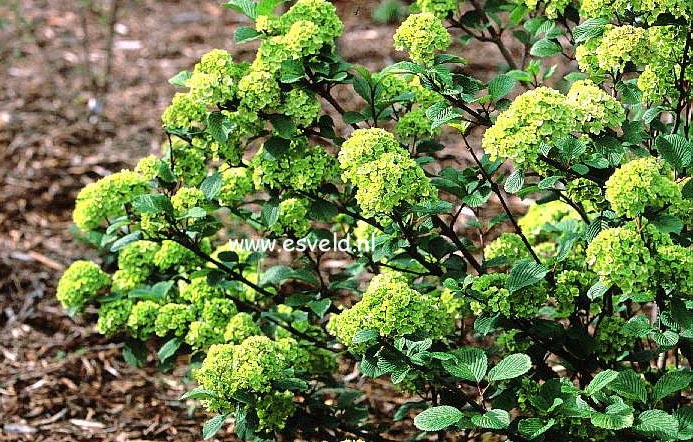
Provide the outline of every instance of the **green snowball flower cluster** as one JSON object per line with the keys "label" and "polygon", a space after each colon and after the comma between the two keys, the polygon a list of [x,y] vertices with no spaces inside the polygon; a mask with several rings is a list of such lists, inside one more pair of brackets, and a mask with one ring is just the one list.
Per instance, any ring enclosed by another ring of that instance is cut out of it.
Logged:
{"label": "green snowball flower cluster", "polygon": [[607,208],[607,203],[605,198],[603,189],[596,183],[585,178],[577,178],[579,179],[571,180],[566,186],[565,191],[565,195],[573,201],[580,201],[587,213],[598,212]]}
{"label": "green snowball flower cluster", "polygon": [[150,180],[153,180],[159,177],[160,169],[163,163],[161,159],[154,155],[150,155],[140,159],[137,164],[134,171]]}
{"label": "green snowball flower cluster", "polygon": [[104,335],[111,335],[125,328],[134,303],[131,299],[118,299],[100,305],[96,327],[97,332]]}
{"label": "green snowball flower cluster", "polygon": [[103,271],[96,263],[89,261],[79,260],[74,262],[65,270],[58,283],[56,291],[56,296],[64,308],[76,311],[82,310],[85,304],[92,300],[102,291],[108,288],[111,284],[111,280],[108,274]]}
{"label": "green snowball flower cluster", "polygon": [[461,0],[416,0],[415,4],[418,11],[426,13],[433,13],[439,18],[443,19],[458,11]]}
{"label": "green snowball flower cluster", "polygon": [[176,336],[182,336],[187,332],[188,324],[194,319],[195,315],[193,310],[190,305],[186,304],[169,303],[160,306],[154,325],[154,331],[157,336],[163,337],[172,332]]}
{"label": "green snowball flower cluster", "polygon": [[214,344],[209,350],[201,368],[193,374],[202,387],[213,392],[222,399],[205,401],[209,411],[219,411],[228,412],[230,403],[235,401],[234,397],[238,392],[251,393],[257,398],[252,405],[243,405],[246,410],[253,408],[258,418],[258,429],[267,431],[280,430],[286,426],[287,419],[294,414],[296,407],[293,402],[293,393],[276,389],[273,385],[291,377],[292,366],[297,364],[297,352],[290,348],[296,343],[291,339],[273,341],[265,336],[251,336],[239,344]]}
{"label": "green snowball flower cluster", "polygon": [[227,50],[214,49],[201,57],[200,62],[196,64],[190,77],[185,84],[190,90],[190,96],[207,107],[212,107],[235,99],[239,80],[245,75],[249,67],[247,63],[235,63]]}
{"label": "green snowball flower cluster", "polygon": [[666,288],[674,290],[680,294],[685,296],[689,299],[693,299],[693,248],[676,245],[665,245],[657,249],[658,267],[658,279]]}
{"label": "green snowball flower cluster", "polygon": [[275,429],[280,430],[285,428],[287,423],[287,419],[294,414],[296,410],[296,406],[293,401],[295,395],[290,391],[277,391],[265,395],[261,397],[256,405],[256,411],[258,418],[258,427],[262,429]]}
{"label": "green snowball flower cluster", "polygon": [[145,279],[151,272],[155,265],[153,262],[155,256],[161,247],[155,242],[146,240],[138,240],[127,245],[118,252],[118,265],[119,269],[134,273],[141,274]]}
{"label": "green snowball flower cluster", "polygon": [[592,18],[602,18],[611,19],[615,17],[627,17],[638,16],[646,19],[648,24],[653,24],[661,14],[670,14],[675,17],[687,19],[691,17],[693,13],[693,7],[688,0],[581,0],[580,5],[580,13],[581,17]]}
{"label": "green snowball flower cluster", "polygon": [[[189,90],[175,95],[170,106],[165,110],[162,116],[163,127],[171,132],[186,131],[190,133],[191,143],[200,152],[189,152],[190,148],[181,148],[180,143],[173,152],[175,159],[169,162],[175,166],[181,163],[182,172],[191,167],[195,171],[209,159],[220,157],[233,163],[238,162],[242,156],[244,146],[243,139],[256,132],[260,123],[254,109],[258,102],[266,99],[267,88],[271,89],[278,99],[278,86],[270,74],[272,82],[264,81],[256,84],[252,83],[253,78],[259,79],[260,74],[250,71],[248,63],[235,63],[228,52],[221,50],[213,50],[203,56],[185,83]],[[228,135],[228,140],[221,146],[217,138],[204,130],[216,130],[208,118],[212,112],[218,112],[220,106],[225,106],[230,103],[235,105],[242,97],[246,104],[235,110],[223,109],[220,114],[227,120],[225,124],[234,128]],[[182,174],[174,170],[174,174],[188,184],[195,185],[199,184],[199,180],[186,180]],[[191,161],[185,160],[192,155]],[[197,158],[201,153],[203,158]],[[178,160],[182,156],[182,163]],[[192,178],[199,178],[196,174]]]}
{"label": "green snowball flower cluster", "polygon": [[279,86],[272,73],[266,71],[252,70],[240,80],[238,87],[238,94],[241,99],[241,104],[254,111],[260,111],[266,108],[274,107],[279,105],[281,92]]}
{"label": "green snowball flower cluster", "polygon": [[636,64],[642,63],[642,60],[646,60],[648,55],[647,51],[648,45],[646,29],[635,27],[629,25],[619,26],[607,25],[601,38],[600,44],[595,51],[596,59],[601,70],[608,71],[617,71],[622,72],[627,62],[632,62]]}
{"label": "green snowball flower cluster", "polygon": [[595,334],[595,350],[602,359],[609,361],[616,360],[621,354],[633,347],[633,338],[624,332],[625,320],[619,316],[610,315],[603,318]]}
{"label": "green snowball flower cluster", "polygon": [[207,109],[235,100],[239,81],[245,74],[249,68],[247,63],[235,63],[228,51],[215,49],[202,56],[190,76],[184,83],[190,90],[186,93],[177,93],[174,97],[171,104],[164,112],[162,119],[164,127],[169,129],[203,127],[206,123]]}
{"label": "green snowball flower cluster", "polygon": [[630,5],[630,0],[613,0],[609,1],[605,0],[581,0],[579,9],[581,17],[596,18],[606,18],[610,19],[617,14],[615,13],[625,11]]}
{"label": "green snowball flower cluster", "polygon": [[[250,336],[239,344],[216,344],[211,346],[200,368],[194,372],[194,377],[204,389],[208,390],[228,402],[234,401],[234,395],[240,391],[251,392],[260,396],[277,392],[272,384],[289,378],[288,372],[292,367],[297,356],[295,349],[291,349],[291,345],[296,345],[294,340],[284,340],[274,341],[265,336]],[[213,411],[218,411],[222,404],[209,403],[208,407]]]}
{"label": "green snowball flower cluster", "polygon": [[301,138],[292,141],[288,150],[275,155],[271,153],[263,146],[253,158],[250,163],[255,187],[259,189],[271,189],[288,188],[300,191],[308,191],[316,189],[323,183],[332,180],[338,176],[338,171],[335,159],[319,146],[310,146],[307,139]]}
{"label": "green snowball flower cluster", "polygon": [[290,54],[314,54],[318,53],[323,44],[320,33],[320,29],[314,22],[307,20],[300,20],[293,23],[284,37],[285,43]]}
{"label": "green snowball flower cluster", "polygon": [[587,290],[596,282],[597,278],[594,273],[586,270],[564,270],[556,274],[556,282],[555,299],[558,317],[566,317],[572,313],[575,308],[575,298],[582,293],[587,293]]}
{"label": "green snowball flower cluster", "polygon": [[426,116],[425,109],[421,108],[417,108],[400,116],[395,127],[395,132],[399,138],[401,140],[405,141],[415,139],[424,139],[436,137],[440,134],[440,128],[433,128],[431,122]]}
{"label": "green snowball flower cluster", "polygon": [[433,66],[435,52],[445,50],[451,45],[451,39],[449,33],[440,20],[436,15],[430,12],[425,12],[411,15],[401,24],[394,36],[394,49],[408,52],[412,61],[427,66]]}
{"label": "green snowball flower cluster", "polygon": [[590,39],[584,44],[578,47],[575,54],[581,71],[588,73],[611,72],[623,72],[628,62],[638,65],[646,63],[650,55],[646,29],[629,25],[618,26],[606,25],[603,34],[599,37]]}
{"label": "green snowball flower cluster", "polygon": [[507,158],[513,161],[517,168],[523,170],[529,168],[541,168],[539,161],[539,146],[543,142],[568,136],[576,129],[576,112],[574,107],[567,101],[565,96],[553,89],[546,87],[540,87],[522,94],[514,100],[510,107],[499,115],[494,125],[485,131],[482,142],[482,148],[496,158]]}
{"label": "green snowball flower cluster", "polygon": [[178,92],[173,97],[170,105],[164,111],[161,118],[164,127],[168,129],[187,128],[202,128],[206,120],[206,107],[204,103],[196,100],[193,96],[188,93]]}
{"label": "green snowball flower cluster", "polygon": [[254,188],[252,178],[252,173],[249,168],[237,167],[226,168],[221,171],[221,175],[222,185],[218,195],[218,201],[221,206],[234,206],[243,201],[246,196],[253,192]]}
{"label": "green snowball flower cluster", "polygon": [[385,102],[392,101],[396,98],[408,93],[411,92],[410,81],[413,76],[410,74],[387,72],[380,72],[373,74],[373,80],[375,81],[380,101]]}
{"label": "green snowball flower cluster", "polygon": [[395,152],[405,152],[404,150],[391,133],[383,129],[377,128],[360,129],[353,132],[350,138],[343,143],[342,148],[339,153],[339,161],[341,169],[349,169],[355,172],[358,166],[370,161],[374,161],[384,153]]}
{"label": "green snowball flower cluster", "polygon": [[189,324],[187,333],[184,339],[186,343],[192,347],[193,351],[205,350],[216,344],[221,344],[224,342],[223,337],[223,331],[204,321],[194,321]]}
{"label": "green snowball flower cluster", "polygon": [[138,339],[145,340],[156,332],[156,320],[160,307],[159,303],[149,300],[143,300],[134,304],[130,312],[126,325],[130,334]]}
{"label": "green snowball flower cluster", "polygon": [[125,294],[141,286],[146,279],[146,277],[142,273],[127,271],[129,270],[116,270],[112,276],[112,286],[111,291],[112,293]]}
{"label": "green snowball flower cluster", "polygon": [[[682,198],[674,204],[674,206],[670,208],[670,212],[677,217],[682,220],[684,224],[689,225],[693,225],[693,199],[689,198]],[[687,177],[678,181],[677,184],[683,197],[684,188],[693,178],[693,177]]]}
{"label": "green snowball flower cluster", "polygon": [[569,205],[559,200],[555,200],[542,204],[532,204],[529,208],[525,215],[518,220],[518,224],[528,240],[532,243],[538,243],[554,239],[546,231],[547,224],[552,225],[567,219],[576,218],[579,216]]}
{"label": "green snowball flower cluster", "polygon": [[566,96],[553,89],[543,86],[526,92],[513,101],[509,108],[500,114],[493,126],[484,133],[482,147],[494,157],[511,159],[518,169],[523,170],[530,168],[541,172],[548,167],[539,160],[539,149],[542,143],[550,144],[555,141],[568,137],[575,133],[601,134],[606,128],[616,128],[625,121],[625,111],[619,102],[588,80],[574,82]]}
{"label": "green snowball flower cluster", "polygon": [[172,165],[172,172],[179,180],[192,186],[196,186],[200,184],[207,175],[208,171],[207,162],[207,157],[203,148],[197,147],[179,139],[174,139],[170,149],[167,149],[165,161]]}
{"label": "green snowball flower cluster", "polygon": [[647,12],[648,18],[648,23],[653,24],[659,16],[663,14],[670,14],[676,18],[681,18],[689,22],[693,15],[693,4],[688,0],[641,0],[641,10]]}
{"label": "green snowball flower cluster", "polygon": [[603,230],[592,240],[587,249],[587,264],[599,277],[601,283],[608,287],[616,285],[622,290],[625,295],[635,295],[647,298],[651,295],[652,278],[656,261],[652,256],[643,239],[634,225],[628,224],[623,227],[610,228]]}
{"label": "green snowball flower cluster", "polygon": [[273,74],[278,72],[283,62],[317,55],[324,46],[333,46],[336,38],[340,36],[343,31],[343,25],[334,5],[324,0],[299,0],[285,13],[279,18],[271,16],[259,16],[256,21],[256,29],[268,35],[262,41],[251,69],[269,72]]}
{"label": "green snowball flower cluster", "polygon": [[365,216],[390,213],[404,201],[433,197],[435,192],[429,180],[422,169],[397,142],[393,134],[382,129],[372,128],[355,130],[348,140],[344,142],[339,153],[339,160],[343,179],[352,183],[357,187],[356,199]]}
{"label": "green snowball flower cluster", "polygon": [[202,306],[206,300],[223,297],[224,293],[223,289],[218,286],[212,286],[208,284],[207,279],[205,276],[194,278],[189,283],[184,285],[180,292],[181,298],[193,304]]}
{"label": "green snowball flower cluster", "polygon": [[[555,19],[563,15],[566,8],[573,3],[573,0],[545,0],[541,2],[545,5],[544,12],[548,18]],[[531,10],[536,10],[539,4],[539,0],[522,0],[517,3],[523,4]]]}
{"label": "green snowball flower cluster", "polygon": [[[650,50],[651,54],[646,67],[637,80],[637,86],[643,93],[643,100],[649,102],[661,102],[676,103],[679,99],[679,91],[676,86],[681,76],[681,66],[688,30],[686,26],[671,26],[654,26],[647,29]],[[686,70],[684,77],[685,81],[693,81],[693,67],[689,65]]]}
{"label": "green snowball flower cluster", "polygon": [[446,312],[452,316],[456,319],[461,319],[468,311],[464,308],[468,306],[467,305],[466,301],[456,292],[447,288],[443,288],[445,289],[441,290],[439,300],[441,305],[445,308]]}
{"label": "green snowball flower cluster", "polygon": [[157,335],[166,334],[172,331],[179,336],[185,335],[185,341],[195,350],[204,350],[212,345],[224,342],[224,332],[227,325],[238,312],[233,300],[224,297],[224,291],[221,287],[209,285],[205,276],[194,278],[187,284],[183,284],[179,295],[181,300],[188,302],[188,304],[168,304],[161,307],[164,312],[159,314],[164,316],[156,323],[156,331]]}
{"label": "green snowball flower cluster", "polygon": [[420,293],[410,287],[406,278],[398,273],[391,272],[375,275],[359,302],[337,315],[331,317],[327,327],[328,332],[335,336],[341,343],[357,351],[352,345],[352,341],[357,332],[364,330],[373,330],[383,337],[394,337],[412,335],[437,339],[445,336],[452,330],[453,318],[438,301],[438,297]]}
{"label": "green snowball flower cluster", "polygon": [[159,245],[155,242],[143,240],[139,240],[127,245],[119,251],[118,258],[118,265],[119,269],[113,274],[113,292],[122,293],[126,293],[138,287],[144,283],[151,274],[155,267],[154,258],[159,250]]}
{"label": "green snowball flower cluster", "polygon": [[530,317],[536,314],[548,301],[547,284],[543,281],[512,293],[506,288],[508,275],[504,273],[493,273],[481,275],[472,282],[471,290],[481,296],[483,302],[469,298],[469,307],[476,316],[483,313],[500,314],[507,317]]}
{"label": "green snowball flower cluster", "polygon": [[277,233],[277,234],[292,233],[298,237],[302,237],[306,235],[310,229],[311,225],[310,220],[308,217],[309,201],[298,198],[289,198],[280,202],[278,210],[279,214],[276,222],[270,226],[270,231]]}
{"label": "green snowball flower cluster", "polygon": [[490,260],[503,257],[512,263],[516,260],[530,257],[530,254],[521,237],[515,233],[502,233],[499,237],[488,244],[484,249],[484,257],[486,260]]}
{"label": "green snowball flower cluster", "polygon": [[77,195],[75,208],[73,214],[73,222],[82,230],[93,230],[101,226],[103,222],[110,218],[119,217],[126,214],[124,206],[132,201],[135,197],[149,192],[150,187],[148,178],[130,170],[122,170],[122,171],[109,175],[84,187]]}
{"label": "green snowball flower cluster", "polygon": [[647,208],[658,209],[677,203],[681,198],[681,191],[674,180],[671,172],[662,160],[652,157],[646,157],[627,162],[617,169],[609,179],[606,184],[605,196],[613,211],[619,216],[625,216],[633,218],[643,214]]}
{"label": "green snowball flower cluster", "polygon": [[201,265],[202,261],[190,250],[174,241],[163,240],[159,249],[155,254],[152,260],[159,270],[164,271],[172,269],[182,270],[185,269],[193,269]]}
{"label": "green snowball flower cluster", "polygon": [[613,97],[597,86],[590,80],[579,80],[572,84],[570,89],[567,94],[567,102],[575,108],[579,113],[579,119],[582,124],[582,132],[595,134],[599,134],[607,128],[614,128],[620,126],[625,120],[626,116],[623,106]]}
{"label": "green snowball flower cluster", "polygon": [[171,203],[173,207],[175,215],[179,217],[187,213],[191,208],[198,207],[203,207],[208,205],[204,193],[199,189],[195,187],[180,187],[171,198]]}
{"label": "green snowball flower cluster", "polygon": [[291,117],[294,122],[300,126],[309,126],[317,120],[321,111],[321,103],[315,94],[299,89],[293,89],[283,95],[283,101],[278,110],[284,115]]}
{"label": "green snowball flower cluster", "polygon": [[238,312],[235,304],[231,299],[225,298],[213,298],[205,300],[201,312],[201,320],[209,324],[216,329],[220,329],[220,334],[223,334],[223,330],[229,322]]}
{"label": "green snowball flower cluster", "polygon": [[[316,39],[326,45],[333,45],[335,39],[342,34],[344,27],[338,14],[335,6],[330,2],[323,0],[298,0],[291,8],[279,18],[279,26],[280,32],[284,33],[289,32],[294,25],[305,21],[308,17],[314,25],[317,33]],[[313,54],[318,53],[306,51],[303,55]],[[319,50],[319,47],[313,50]]]}
{"label": "green snowball flower cluster", "polygon": [[251,336],[258,336],[262,335],[262,331],[256,323],[251,315],[245,312],[241,312],[232,317],[226,326],[223,335],[225,343],[226,342],[234,344],[239,344],[247,338]]}

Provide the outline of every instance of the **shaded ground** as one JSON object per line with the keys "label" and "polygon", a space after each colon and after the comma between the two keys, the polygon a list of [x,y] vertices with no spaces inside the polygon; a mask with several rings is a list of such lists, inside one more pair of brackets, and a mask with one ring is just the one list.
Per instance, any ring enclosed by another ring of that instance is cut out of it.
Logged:
{"label": "shaded ground", "polygon": [[[70,320],[54,298],[54,287],[61,270],[74,259],[91,255],[88,248],[75,242],[70,231],[70,213],[76,193],[85,183],[134,164],[137,158],[158,150],[162,137],[158,117],[175,90],[165,81],[181,69],[189,69],[202,54],[215,47],[232,48],[233,29],[243,18],[219,7],[216,2],[198,1],[120,0],[110,74],[106,79],[109,1],[0,1],[0,226],[0,440],[68,441],[91,440],[127,441],[146,440],[198,441],[205,414],[177,400],[186,388],[181,381],[185,374],[184,363],[171,374],[160,374],[153,368],[135,369],[122,362],[120,345],[95,334],[89,316]],[[344,57],[373,67],[391,62],[394,56],[390,49],[393,26],[374,25],[369,19],[375,1],[339,2],[348,29],[341,43]],[[247,57],[249,48],[233,51]]]}

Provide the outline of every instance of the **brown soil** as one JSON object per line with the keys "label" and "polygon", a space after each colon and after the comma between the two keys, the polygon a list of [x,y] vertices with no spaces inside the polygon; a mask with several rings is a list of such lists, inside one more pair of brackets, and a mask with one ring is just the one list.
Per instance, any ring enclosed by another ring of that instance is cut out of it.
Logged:
{"label": "brown soil", "polygon": [[[180,70],[189,69],[204,52],[216,47],[229,48],[241,58],[248,57],[253,46],[234,48],[232,30],[245,19],[209,1],[119,0],[110,73],[106,78],[109,0],[79,1],[0,1],[0,155],[0,417],[0,440],[65,441],[100,440],[116,441],[199,440],[205,413],[177,399],[186,389],[184,360],[169,374],[158,373],[153,364],[138,370],[124,364],[121,354],[122,344],[99,336],[93,330],[93,316],[69,319],[54,297],[55,284],[62,270],[73,260],[94,254],[88,247],[75,241],[72,234],[70,213],[77,190],[90,181],[132,165],[141,156],[158,150],[163,138],[158,118],[175,90],[165,81]],[[338,1],[347,30],[340,44],[346,59],[375,68],[396,60],[390,44],[393,27],[370,22],[371,11],[377,1]],[[481,59],[487,50],[478,48]]]}

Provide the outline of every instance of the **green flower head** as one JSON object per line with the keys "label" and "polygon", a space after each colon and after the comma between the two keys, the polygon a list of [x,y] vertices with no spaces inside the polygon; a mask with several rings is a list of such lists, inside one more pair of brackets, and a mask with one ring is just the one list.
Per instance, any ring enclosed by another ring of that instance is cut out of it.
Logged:
{"label": "green flower head", "polygon": [[190,305],[184,304],[169,303],[160,307],[154,324],[155,330],[155,334],[160,337],[163,337],[170,333],[179,336],[186,334],[188,325],[195,317],[194,312]]}
{"label": "green flower head", "polygon": [[218,201],[220,205],[232,207],[243,201],[245,197],[252,193],[254,189],[252,178],[252,172],[249,168],[239,167],[234,168],[226,168],[221,171],[222,185],[218,195]]}
{"label": "green flower head", "polygon": [[409,287],[407,279],[399,274],[392,272],[374,276],[360,301],[350,308],[337,315],[331,317],[327,327],[328,331],[345,345],[351,347],[353,338],[357,332],[364,330],[372,330],[384,337],[393,337],[413,335],[438,339],[444,337],[452,330],[453,318],[440,303],[438,297],[421,293]]}
{"label": "green flower head", "polygon": [[348,140],[343,143],[339,156],[339,162],[342,169],[342,178],[353,183],[357,188],[356,200],[366,216],[391,213],[395,207],[406,201],[434,196],[435,192],[429,180],[422,169],[397,142],[393,134],[382,129],[357,129]]}
{"label": "green flower head", "polygon": [[233,395],[240,390],[245,390],[257,393],[268,393],[273,391],[272,383],[287,378],[286,370],[292,366],[293,355],[281,342],[272,340],[265,336],[250,336],[238,345],[228,344],[217,344],[210,347],[200,369],[194,372],[194,376],[201,386],[228,400],[233,400]]}
{"label": "green flower head", "polygon": [[309,203],[307,200],[298,198],[289,198],[280,202],[278,219],[274,224],[270,226],[270,230],[278,234],[289,233],[293,233],[298,237],[302,237],[306,235],[310,229],[311,225],[308,216]]}
{"label": "green flower head", "polygon": [[335,159],[319,146],[309,146],[308,140],[302,138],[292,140],[288,151],[275,154],[271,153],[263,146],[255,155],[251,161],[250,167],[252,171],[254,184],[257,189],[271,189],[288,188],[300,191],[307,191],[317,189],[322,183],[332,180],[338,176],[338,171]]}
{"label": "green flower head", "polygon": [[484,256],[486,260],[491,260],[495,258],[505,257],[510,263],[516,260],[531,257],[521,237],[515,233],[502,233],[498,238],[488,244],[484,249]]}
{"label": "green flower head", "polygon": [[612,228],[601,231],[592,241],[587,248],[587,261],[589,268],[599,275],[600,282],[606,286],[616,285],[627,295],[635,294],[648,297],[651,292],[651,281],[654,271],[655,261],[638,231],[634,225],[630,224],[623,227]]}
{"label": "green flower head", "polygon": [[438,18],[444,19],[458,11],[459,7],[463,0],[416,0],[415,5],[420,12],[435,14]]}
{"label": "green flower head", "polygon": [[231,299],[223,298],[214,298],[205,300],[201,313],[201,320],[221,330],[226,326],[233,316],[235,316],[238,312],[235,304]]}
{"label": "green flower head", "polygon": [[141,274],[145,279],[151,272],[155,265],[153,261],[155,256],[161,247],[153,241],[141,240],[131,243],[122,248],[118,254],[118,266],[120,270],[126,271],[132,274]]}
{"label": "green flower head", "polygon": [[626,116],[622,105],[613,97],[597,86],[591,80],[580,80],[572,84],[567,96],[567,102],[577,110],[582,124],[582,131],[586,133],[598,134],[602,132],[607,128],[615,128],[621,125],[625,120]]}
{"label": "green flower head", "polygon": [[451,39],[449,33],[440,20],[436,15],[430,12],[424,12],[422,13],[410,15],[397,30],[394,36],[395,49],[408,52],[412,61],[427,66],[433,66],[435,52],[445,50],[451,45]]}
{"label": "green flower head", "polygon": [[117,300],[102,304],[99,309],[96,330],[103,335],[110,335],[115,333],[124,329],[126,325],[134,304],[132,300],[126,299]]}
{"label": "green flower head", "polygon": [[181,298],[193,304],[203,306],[205,301],[214,298],[223,298],[224,292],[222,288],[218,286],[212,286],[208,284],[206,276],[194,278],[190,283],[184,285],[180,292]]}
{"label": "green flower head", "polygon": [[144,341],[155,333],[155,328],[156,320],[160,306],[158,303],[148,300],[144,300],[136,303],[132,308],[126,324],[129,332],[134,336]]}
{"label": "green flower head", "polygon": [[241,312],[232,317],[225,328],[224,337],[225,342],[235,344],[239,344],[249,337],[263,335],[259,327],[256,323],[251,315],[245,312]]}
{"label": "green flower head", "polygon": [[179,268],[193,269],[202,264],[201,259],[196,256],[195,253],[176,242],[168,240],[163,240],[159,249],[153,257],[152,262],[159,270],[164,271],[174,268]]}
{"label": "green flower head", "polygon": [[149,178],[129,170],[123,170],[86,185],[77,195],[75,209],[73,213],[73,221],[81,230],[94,230],[103,224],[106,220],[125,215],[125,205],[131,202],[135,196],[146,194],[150,189]]}
{"label": "green flower head", "polygon": [[56,292],[56,296],[64,308],[78,311],[82,310],[85,304],[96,298],[99,293],[109,287],[111,283],[110,277],[94,262],[82,260],[74,261],[65,271],[58,282]]}
{"label": "green flower head", "polygon": [[164,111],[161,118],[164,128],[169,129],[201,128],[206,120],[206,107],[204,103],[198,100],[195,96],[190,93],[179,92],[175,94],[169,106]]}
{"label": "green flower head", "polygon": [[241,99],[241,104],[248,109],[254,111],[259,111],[277,106],[280,101],[280,88],[272,73],[260,70],[252,70],[240,80],[238,87],[238,94]]}
{"label": "green flower head", "polygon": [[610,204],[613,211],[618,215],[632,218],[643,214],[647,208],[660,209],[666,206],[678,203],[681,199],[681,191],[674,180],[671,172],[662,160],[652,157],[636,159],[624,164],[616,170],[606,183],[606,199]]}
{"label": "green flower head", "polygon": [[512,160],[518,169],[543,168],[539,161],[539,148],[542,142],[566,137],[576,130],[578,123],[575,109],[562,94],[555,90],[547,87],[538,87],[521,95],[514,100],[510,107],[499,115],[494,125],[483,134],[482,147],[493,157]]}
{"label": "green flower head", "polygon": [[205,350],[216,344],[220,344],[223,343],[223,331],[204,321],[194,321],[189,324],[189,328],[187,333],[185,336],[185,342],[192,347],[194,351]]}

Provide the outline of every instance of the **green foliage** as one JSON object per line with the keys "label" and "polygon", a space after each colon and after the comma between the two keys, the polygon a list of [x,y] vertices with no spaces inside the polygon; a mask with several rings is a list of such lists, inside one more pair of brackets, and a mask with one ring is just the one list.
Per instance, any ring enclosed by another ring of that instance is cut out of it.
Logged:
{"label": "green foliage", "polygon": [[646,209],[659,210],[669,206],[676,206],[681,198],[680,190],[672,178],[671,173],[661,161],[651,157],[647,157],[630,161],[618,168],[606,183],[606,198],[616,215],[632,218],[645,214]]}
{"label": "green foliage", "polygon": [[[410,59],[374,72],[341,59],[336,41],[344,28],[334,5],[326,0],[289,1],[278,16],[280,0],[233,0],[224,5],[255,22],[234,30],[237,44],[255,40],[258,49],[250,62],[238,62],[226,50],[212,50],[169,82],[179,88],[161,117],[167,143],[162,155],[143,157],[134,169],[116,172],[84,187],[78,194],[73,217],[81,237],[100,248],[103,266],[80,260],[67,267],[55,295],[71,313],[97,312],[97,332],[127,339],[123,354],[127,362],[141,367],[154,347],[161,369],[171,368],[175,355],[190,355],[191,376],[201,385],[182,398],[200,401],[214,415],[202,428],[209,439],[230,424],[239,439],[250,440],[375,440],[387,433],[387,425],[364,394],[377,394],[353,370],[395,392],[403,404],[391,417],[411,424],[397,427],[398,438],[426,438],[422,432],[438,432],[447,439],[478,440],[491,433],[513,440],[690,440],[693,435],[690,362],[693,357],[693,186],[690,175],[692,158],[693,10],[688,0],[482,0],[468,4],[455,0],[417,0],[392,40]],[[502,70],[479,78],[460,56],[446,53],[455,36],[466,44],[477,38],[504,58]],[[311,245],[349,234],[353,245],[368,243],[376,246],[326,254],[309,246],[288,254],[225,242],[246,237]],[[466,148],[469,162],[448,161],[448,156]]]}

